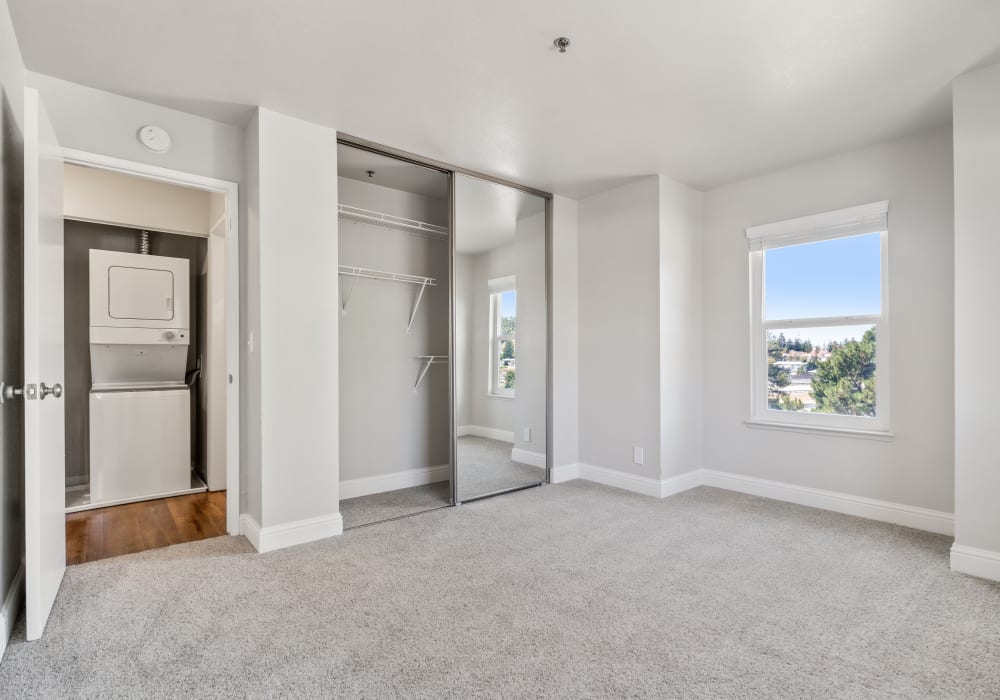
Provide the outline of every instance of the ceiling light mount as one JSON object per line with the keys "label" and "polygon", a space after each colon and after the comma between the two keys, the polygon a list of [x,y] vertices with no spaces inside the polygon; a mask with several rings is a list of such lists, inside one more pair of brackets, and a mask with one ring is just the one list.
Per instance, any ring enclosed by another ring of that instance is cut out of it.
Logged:
{"label": "ceiling light mount", "polygon": [[558,50],[559,53],[566,53],[568,48],[570,44],[570,39],[566,37],[559,37],[553,40],[553,44]]}
{"label": "ceiling light mount", "polygon": [[368,170],[366,171],[369,178],[373,178],[375,175],[376,174],[374,170]]}

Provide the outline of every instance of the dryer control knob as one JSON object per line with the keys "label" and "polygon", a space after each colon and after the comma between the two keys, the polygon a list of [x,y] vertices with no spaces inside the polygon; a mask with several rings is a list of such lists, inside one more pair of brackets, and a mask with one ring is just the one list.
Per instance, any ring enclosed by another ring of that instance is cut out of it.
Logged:
{"label": "dryer control knob", "polygon": [[166,331],[163,336],[165,340],[170,341],[174,340],[176,334],[172,331]]}

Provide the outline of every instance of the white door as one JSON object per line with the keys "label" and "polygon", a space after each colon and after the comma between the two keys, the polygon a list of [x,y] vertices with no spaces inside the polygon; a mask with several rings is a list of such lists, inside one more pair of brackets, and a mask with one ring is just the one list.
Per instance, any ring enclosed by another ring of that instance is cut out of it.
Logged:
{"label": "white door", "polygon": [[24,359],[25,571],[26,635],[30,641],[41,636],[65,572],[65,405],[61,398],[64,368],[63,297],[63,159],[54,131],[36,90],[26,89],[25,95],[24,162]]}

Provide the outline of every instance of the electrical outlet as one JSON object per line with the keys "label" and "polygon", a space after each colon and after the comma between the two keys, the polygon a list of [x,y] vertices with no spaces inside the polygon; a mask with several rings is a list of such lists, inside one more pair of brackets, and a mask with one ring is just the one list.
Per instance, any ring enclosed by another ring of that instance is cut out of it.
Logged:
{"label": "electrical outlet", "polygon": [[531,438],[531,429],[527,427],[526,426],[523,430],[523,441],[526,442],[530,442]]}
{"label": "electrical outlet", "polygon": [[644,461],[644,451],[642,447],[633,447],[633,460],[634,464],[638,465],[642,465]]}

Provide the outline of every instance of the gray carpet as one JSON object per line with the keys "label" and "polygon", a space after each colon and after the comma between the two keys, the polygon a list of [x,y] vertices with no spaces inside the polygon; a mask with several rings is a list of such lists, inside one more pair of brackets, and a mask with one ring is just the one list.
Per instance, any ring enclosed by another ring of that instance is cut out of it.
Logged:
{"label": "gray carpet", "polygon": [[450,505],[450,483],[445,481],[436,483],[342,500],[339,505],[345,529],[380,522],[394,518],[406,516]]}
{"label": "gray carpet", "polygon": [[263,555],[253,554],[243,538],[217,538],[73,567],[68,571],[44,639],[27,644],[21,626],[0,667],[0,693],[7,697],[424,697],[428,698],[505,697],[835,698],[1000,697],[1000,586],[948,571],[948,538],[705,487],[660,500],[580,482],[534,489],[347,532],[340,537]]}
{"label": "gray carpet", "polygon": [[459,500],[464,500],[516,487],[540,483],[545,480],[545,470],[540,468],[512,461],[511,456],[512,444],[496,440],[472,436],[464,436],[457,439],[458,475],[458,488]]}

